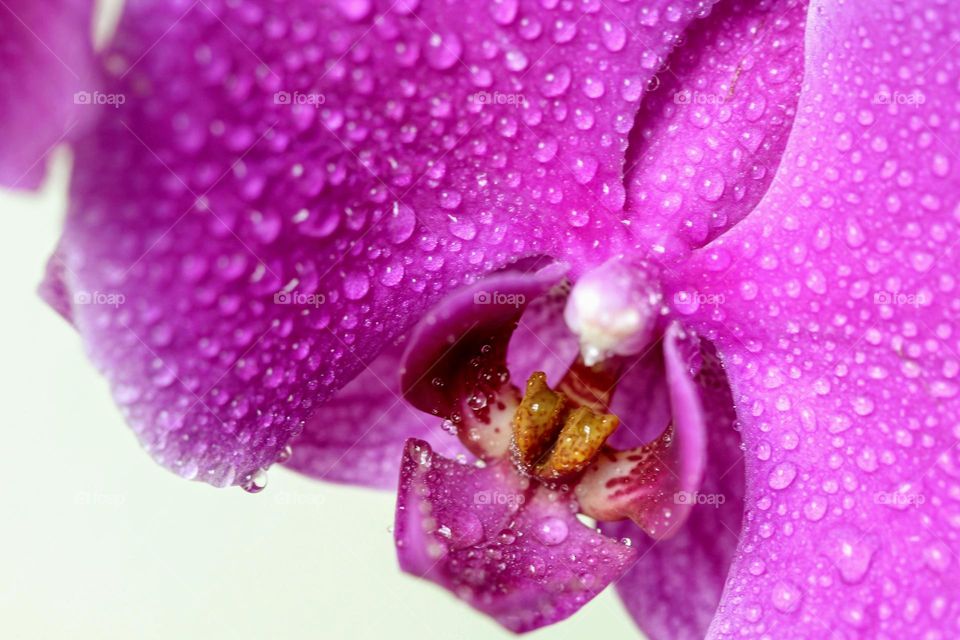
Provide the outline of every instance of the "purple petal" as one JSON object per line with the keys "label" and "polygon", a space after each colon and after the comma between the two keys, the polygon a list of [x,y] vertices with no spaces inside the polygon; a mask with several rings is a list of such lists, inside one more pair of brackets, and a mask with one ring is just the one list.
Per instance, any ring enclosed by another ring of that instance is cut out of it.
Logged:
{"label": "purple petal", "polygon": [[693,506],[686,522],[671,539],[658,541],[652,540],[631,522],[604,524],[602,530],[618,540],[627,537],[635,542],[640,558],[632,569],[617,582],[617,589],[628,609],[645,635],[652,640],[698,640],[704,637],[716,610],[738,541],[743,511],[744,471],[739,435],[733,428],[736,417],[724,373],[714,356],[707,357],[696,381],[704,407],[707,441],[707,463],[703,481],[696,493],[689,496]]}
{"label": "purple petal", "polygon": [[444,459],[434,454],[425,442],[411,441],[407,447],[402,468],[395,532],[401,567],[407,572],[437,583],[515,632],[526,632],[569,617],[623,573],[635,556],[634,550],[581,524],[575,517],[575,504],[568,496],[526,483],[506,461],[481,468]]}
{"label": "purple petal", "polygon": [[620,425],[607,442],[612,448],[620,450],[631,449],[656,440],[667,428],[671,422],[670,396],[666,379],[662,342],[658,341],[645,354],[629,362],[622,374],[609,411],[620,418]]}
{"label": "purple petal", "polygon": [[5,0],[0,6],[0,141],[0,187],[36,189],[44,176],[47,155],[74,130],[84,113],[88,113],[95,107],[78,92],[84,92],[89,99],[92,61],[91,18],[92,0]]}
{"label": "purple petal", "polygon": [[629,129],[652,69],[641,61],[662,59],[702,3],[660,0],[642,9],[613,2],[553,6],[479,3],[455,7],[438,0],[344,3],[131,0],[127,5],[108,59],[112,92],[127,100],[77,145],[71,207],[62,243],[63,285],[72,299],[124,301],[120,307],[74,303],[69,311],[96,364],[104,370],[133,428],[154,458],[180,474],[220,485],[245,482],[276,459],[314,410],[448,291],[525,256],[551,255],[587,269],[623,246],[621,174]]}
{"label": "purple petal", "polygon": [[400,395],[398,373],[405,343],[401,343],[383,351],[373,362],[328,401],[319,407],[302,432],[292,443],[292,456],[285,466],[321,480],[341,482],[392,490],[396,488],[400,462],[407,438],[427,440],[435,450],[448,457],[463,455],[465,451],[456,438],[442,429],[440,420],[413,408]]}
{"label": "purple petal", "polygon": [[720,4],[707,19],[698,22],[684,34],[685,41],[667,61],[668,70],[657,75],[662,84],[645,99],[633,131],[627,162],[627,210],[637,217],[647,247],[662,246],[670,252],[701,246],[737,223],[757,204],[772,180],[794,119],[802,75],[806,0],[791,0],[786,2],[729,0]]}
{"label": "purple petal", "polygon": [[400,370],[400,387],[406,401],[426,413],[443,418],[448,429],[455,432],[469,450],[482,459],[500,458],[506,454],[511,441],[511,432],[500,427],[508,423],[520,401],[520,391],[510,379],[510,372],[506,365],[510,339],[527,305],[556,286],[567,271],[567,264],[555,263],[539,268],[535,263],[527,267],[510,269],[491,276],[451,294],[427,314],[413,330]]}
{"label": "purple petal", "polygon": [[562,318],[570,286],[562,282],[543,295],[528,303],[510,340],[507,355],[507,365],[513,380],[520,382],[525,381],[536,371],[544,372],[548,380],[561,380],[579,353],[579,344],[576,336],[569,329]]}
{"label": "purple petal", "polygon": [[956,498],[960,488],[958,346],[957,276],[960,257],[955,241],[960,232],[960,161],[957,156],[960,59],[951,53],[960,41],[960,18],[951,5],[927,2],[881,3],[866,0],[845,3],[817,2],[810,11],[806,84],[794,129],[776,180],[757,210],[714,245],[698,252],[678,286],[712,297],[715,304],[684,306],[697,327],[716,340],[733,388],[746,449],[747,495],[742,540],[709,638],[793,638],[828,637],[887,638],[955,637],[960,633],[960,510]]}
{"label": "purple petal", "polygon": [[698,391],[692,377],[695,373],[693,362],[699,355],[696,341],[688,338],[676,323],[669,326],[664,337],[664,372],[669,396],[672,425],[652,443],[633,449],[603,454],[589,467],[576,489],[578,499],[584,513],[604,522],[629,517],[653,538],[664,539],[674,535],[687,518],[692,502],[687,498],[699,489],[706,460],[706,428]]}
{"label": "purple petal", "polygon": [[505,348],[527,306],[560,282],[569,267],[565,264],[555,263],[542,267],[532,266],[528,269],[514,268],[492,275],[448,296],[422,319],[412,332],[401,372],[401,387],[408,402],[425,412],[446,417],[458,408],[460,399],[455,389],[446,384],[438,385],[433,380],[448,381],[454,379],[465,361],[479,353],[482,345],[500,341],[499,348]]}
{"label": "purple petal", "polygon": [[38,294],[48,305],[68,322],[72,324],[72,304],[71,295],[66,286],[66,269],[58,247],[47,261],[44,276],[38,288]]}

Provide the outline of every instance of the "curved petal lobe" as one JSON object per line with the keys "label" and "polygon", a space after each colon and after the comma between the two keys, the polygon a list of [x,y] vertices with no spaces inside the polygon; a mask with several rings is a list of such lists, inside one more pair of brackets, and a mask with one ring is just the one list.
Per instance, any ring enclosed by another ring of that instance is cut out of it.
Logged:
{"label": "curved petal lobe", "polygon": [[59,143],[65,140],[83,117],[98,107],[97,97],[89,83],[93,64],[91,12],[92,0],[7,0],[0,4],[0,141],[0,187],[36,189],[43,178],[47,154]]}
{"label": "curved petal lobe", "polygon": [[602,530],[612,537],[633,539],[640,558],[635,566],[617,582],[617,590],[640,629],[651,640],[700,640],[704,637],[717,609],[728,572],[738,545],[743,509],[744,473],[740,437],[734,427],[736,418],[728,384],[716,356],[708,352],[704,354],[704,365],[696,378],[697,386],[703,400],[707,442],[707,463],[703,481],[696,492],[685,494],[683,498],[692,505],[689,517],[670,540],[653,540],[631,522],[603,524]]}
{"label": "curved petal lobe", "polygon": [[575,506],[570,497],[541,487],[531,487],[505,462],[482,468],[447,460],[434,454],[424,441],[409,441],[403,461],[395,531],[401,567],[408,572],[441,585],[514,632],[526,632],[569,617],[621,575],[635,557],[634,550],[581,524],[575,517]]}
{"label": "curved petal lobe", "polygon": [[129,421],[156,460],[183,475],[221,485],[242,483],[275,460],[317,406],[353,377],[447,291],[527,256],[552,255],[588,269],[624,244],[622,168],[628,132],[652,70],[639,61],[663,58],[703,3],[660,0],[649,4],[508,2],[453,4],[439,0],[377,2],[129,0],[107,59],[112,92],[127,97],[77,147],[70,212],[60,248],[68,297],[108,304],[73,304],[70,313],[95,362],[104,370]]}
{"label": "curved petal lobe", "polygon": [[451,294],[422,318],[413,331],[401,364],[400,385],[405,400],[425,413],[443,418],[448,429],[456,432],[465,446],[482,459],[500,458],[506,454],[510,443],[510,430],[500,428],[509,421],[520,400],[519,390],[511,380],[507,362],[510,340],[526,307],[544,295],[560,282],[567,269],[565,263],[552,263],[539,268],[539,260],[521,269],[520,263]]}
{"label": "curved petal lobe", "polygon": [[960,124],[960,62],[948,52],[960,43],[959,14],[947,3],[913,1],[884,3],[861,1],[813,3],[808,26],[806,82],[792,135],[773,186],[756,211],[719,241],[698,253],[679,285],[713,297],[716,304],[684,307],[700,330],[715,338],[730,376],[746,449],[747,490],[743,537],[709,638],[847,638],[952,637],[960,633],[960,573],[956,570],[960,548],[960,461],[958,457],[960,317],[956,279],[960,264],[960,166],[956,154]]}
{"label": "curved petal lobe", "polygon": [[699,367],[698,342],[685,334],[677,323],[669,326],[664,337],[664,371],[670,403],[671,424],[654,442],[629,450],[604,452],[588,469],[575,490],[583,512],[602,521],[630,518],[648,534],[657,539],[666,539],[675,534],[688,517],[692,504],[689,497],[696,493],[700,485],[706,460],[706,427],[701,402],[693,377]]}
{"label": "curved petal lobe", "polygon": [[638,220],[645,247],[653,258],[665,251],[669,255],[683,254],[706,243],[736,224],[758,203],[775,174],[795,116],[802,75],[806,0],[728,0],[684,34],[685,43],[676,49],[659,75],[662,85],[647,96],[640,111],[627,158],[627,211]]}
{"label": "curved petal lobe", "polygon": [[527,381],[536,370],[544,372],[548,380],[560,380],[573,363],[580,351],[578,339],[569,329],[563,319],[563,312],[569,292],[569,284],[563,282],[553,287],[550,291],[529,303],[521,316],[516,330],[511,337],[507,354],[507,366],[514,381]]}

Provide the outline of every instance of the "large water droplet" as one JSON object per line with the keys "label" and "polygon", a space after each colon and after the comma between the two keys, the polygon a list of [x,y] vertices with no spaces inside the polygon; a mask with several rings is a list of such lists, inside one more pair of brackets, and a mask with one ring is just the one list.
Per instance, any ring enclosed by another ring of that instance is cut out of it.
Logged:
{"label": "large water droplet", "polygon": [[555,545],[560,544],[565,541],[568,535],[568,526],[562,519],[555,517],[547,517],[540,521],[535,527],[534,532],[537,538],[543,543],[547,545]]}

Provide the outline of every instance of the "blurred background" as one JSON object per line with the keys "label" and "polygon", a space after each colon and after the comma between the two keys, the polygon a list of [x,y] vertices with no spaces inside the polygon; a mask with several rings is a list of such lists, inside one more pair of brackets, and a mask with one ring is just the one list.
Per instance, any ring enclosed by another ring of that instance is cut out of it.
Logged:
{"label": "blurred background", "polygon": [[[110,399],[106,384],[88,363],[74,331],[39,299],[35,292],[65,214],[70,157],[64,148],[53,153],[53,171],[40,194],[0,193],[4,227],[0,235],[0,259],[5,276],[0,339],[4,365],[0,373],[6,437],[3,448],[6,484],[0,493],[0,576],[0,633],[5,638],[202,638],[209,640],[243,637],[375,639],[381,637],[456,640],[515,637],[439,588],[401,573],[396,564],[392,535],[394,494],[319,483],[274,467],[266,490],[256,495],[184,481],[155,465],[139,446]],[[607,591],[568,621],[528,636],[537,640],[640,637],[612,589]],[[102,4],[97,29],[98,40],[107,38],[120,6],[113,1]]]}

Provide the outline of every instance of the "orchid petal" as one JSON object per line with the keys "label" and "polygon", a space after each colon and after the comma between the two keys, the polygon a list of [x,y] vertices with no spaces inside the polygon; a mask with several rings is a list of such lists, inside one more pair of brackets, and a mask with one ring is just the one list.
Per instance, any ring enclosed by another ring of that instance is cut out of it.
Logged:
{"label": "orchid petal", "polygon": [[670,396],[666,379],[662,341],[658,341],[638,358],[628,362],[623,371],[609,411],[620,418],[620,426],[606,443],[616,450],[632,449],[656,440],[671,424]]}
{"label": "orchid petal", "polygon": [[555,6],[513,2],[456,6],[438,0],[342,3],[130,0],[106,58],[111,79],[107,90],[127,100],[77,144],[71,206],[60,250],[63,283],[71,300],[103,299],[119,305],[73,303],[69,314],[143,444],[157,461],[185,476],[219,485],[242,484],[275,461],[312,412],[448,291],[524,257],[548,255],[588,269],[624,245],[622,170],[629,129],[653,68],[641,61],[664,59],[679,34],[703,7],[700,1],[659,0],[643,8],[601,2]]}
{"label": "orchid petal", "polygon": [[92,0],[5,0],[0,6],[0,141],[0,187],[36,189],[44,177],[46,158],[55,146],[66,139],[84,116],[94,110],[89,85],[93,60],[91,29]]}
{"label": "orchid petal", "polygon": [[658,76],[662,85],[647,96],[641,108],[627,159],[627,210],[637,217],[646,248],[662,247],[650,255],[682,253],[706,243],[736,224],[758,203],[773,177],[794,119],[802,74],[806,0],[791,0],[787,2],[731,0],[720,4],[707,19],[698,22],[684,34],[685,44],[678,47]]}
{"label": "orchid petal", "polygon": [[442,429],[439,418],[429,416],[411,407],[400,394],[398,373],[405,342],[384,350],[375,360],[328,401],[319,407],[292,444],[292,456],[285,466],[318,479],[395,490],[404,446],[408,438],[427,440],[435,451],[447,457],[463,455],[465,450],[453,436]]}
{"label": "orchid petal", "polygon": [[746,448],[746,511],[741,542],[709,638],[948,637],[957,635],[960,616],[960,510],[955,499],[960,488],[958,363],[956,280],[960,257],[954,241],[960,231],[960,174],[956,151],[960,121],[959,58],[948,53],[960,40],[960,20],[950,4],[918,1],[883,3],[863,1],[813,3],[809,15],[806,78],[794,129],[772,188],[755,211],[720,240],[698,252],[675,281],[678,288],[714,298],[715,305],[682,305],[695,328],[715,341],[728,371]]}
{"label": "orchid petal", "polygon": [[685,521],[692,505],[686,497],[694,494],[699,488],[706,462],[706,428],[701,404],[694,379],[694,361],[699,354],[696,341],[685,335],[677,323],[668,327],[664,339],[664,373],[669,394],[672,423],[655,441],[634,449],[603,454],[589,467],[575,490],[583,513],[603,521],[616,520],[629,517],[651,536],[658,539],[665,539],[675,534]]}
{"label": "orchid petal", "polygon": [[724,584],[737,547],[743,511],[744,472],[739,433],[734,430],[735,416],[732,399],[723,371],[714,355],[704,358],[704,365],[696,379],[698,389],[703,402],[707,441],[707,463],[703,481],[696,493],[687,495],[692,505],[689,518],[670,540],[653,540],[631,522],[602,524],[602,530],[611,537],[633,539],[640,558],[635,566],[617,582],[617,590],[639,627],[650,640],[691,640],[703,638],[716,611]]}
{"label": "orchid petal", "polygon": [[531,486],[504,461],[482,468],[447,460],[434,454],[424,441],[409,442],[402,466],[395,531],[401,567],[407,572],[435,582],[515,632],[529,631],[571,616],[625,571],[635,556],[634,550],[581,524],[575,517],[575,503],[569,497],[542,487]]}
{"label": "orchid petal", "polygon": [[466,446],[480,458],[504,457],[510,444],[511,432],[500,427],[509,421],[521,398],[518,389],[510,380],[510,372],[506,365],[508,345],[526,307],[558,284],[568,269],[564,263],[553,263],[539,268],[534,264],[525,269],[512,269],[497,273],[449,295],[427,314],[413,330],[400,370],[400,386],[405,400],[422,411],[448,420]]}
{"label": "orchid petal", "polygon": [[526,382],[534,372],[540,371],[546,374],[548,380],[561,380],[581,350],[577,338],[567,327],[563,318],[563,313],[570,286],[562,282],[543,295],[530,301],[519,320],[518,325],[510,340],[507,355],[507,366],[514,380]]}

